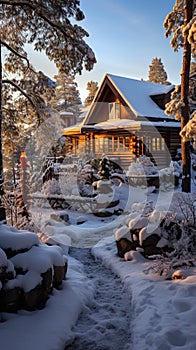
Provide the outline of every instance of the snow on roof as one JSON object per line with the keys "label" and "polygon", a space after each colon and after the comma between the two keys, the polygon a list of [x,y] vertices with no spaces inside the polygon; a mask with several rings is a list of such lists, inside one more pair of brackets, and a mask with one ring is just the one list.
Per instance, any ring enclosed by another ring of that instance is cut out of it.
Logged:
{"label": "snow on roof", "polygon": [[180,123],[175,121],[168,122],[164,121],[159,122],[159,121],[153,123],[147,120],[141,121],[137,121],[126,119],[118,119],[114,120],[109,120],[93,125],[85,125],[82,127],[86,130],[90,130],[92,129],[103,130],[122,129],[130,129],[132,130],[137,129],[137,130],[142,128],[142,126],[157,127],[177,128],[180,127]]}
{"label": "snow on roof", "polygon": [[75,134],[79,134],[81,133],[81,129],[83,125],[83,123],[79,123],[81,124],[78,124],[68,127],[63,130],[62,135]]}
{"label": "snow on roof", "polygon": [[169,85],[158,84],[141,80],[137,80],[129,78],[114,75],[110,74],[106,74],[106,75],[115,87],[120,94],[126,101],[131,109],[137,114],[137,116],[165,118],[169,118],[173,119],[173,117],[169,117],[165,115],[164,111],[160,109],[156,103],[154,102],[150,96],[164,94],[168,93],[175,86]]}

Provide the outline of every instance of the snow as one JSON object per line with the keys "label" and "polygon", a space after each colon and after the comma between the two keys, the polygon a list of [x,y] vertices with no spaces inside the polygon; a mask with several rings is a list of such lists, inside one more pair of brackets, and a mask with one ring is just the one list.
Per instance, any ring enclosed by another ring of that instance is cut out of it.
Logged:
{"label": "snow", "polygon": [[160,117],[168,119],[164,112],[153,101],[150,96],[161,94],[165,94],[169,91],[173,89],[172,85],[157,84],[149,82],[138,80],[117,76],[111,74],[107,74],[107,75],[116,88],[125,98],[130,106],[130,108],[134,110],[138,116],[153,117]]}
{"label": "snow", "polygon": [[0,248],[0,269],[2,267],[6,267],[8,263],[7,261],[7,257],[4,251]]}
{"label": "snow", "polygon": [[18,250],[27,248],[30,249],[33,245],[37,245],[40,243],[38,238],[36,234],[28,232],[28,235],[26,235],[26,231],[19,231],[15,228],[13,227],[9,227],[5,225],[0,225],[0,246],[5,249],[7,248],[11,248],[13,250]]}
{"label": "snow", "polygon": [[[59,243],[61,247],[50,247],[58,257],[58,250],[63,249],[67,254],[68,250],[67,246],[71,241],[73,246],[90,248],[97,261],[98,268],[101,263],[112,270],[121,280],[130,301],[127,305],[127,311],[132,317],[129,326],[131,337],[131,344],[127,346],[126,350],[178,350],[195,350],[196,346],[195,328],[196,316],[196,267],[188,269],[182,268],[176,271],[172,280],[167,280],[162,276],[155,274],[151,269],[153,262],[149,260],[144,259],[139,250],[126,253],[125,260],[118,257],[114,235],[115,229],[119,226],[119,238],[126,230],[124,223],[136,226],[140,216],[150,209],[144,207],[148,197],[148,203],[158,201],[158,205],[155,205],[156,209],[150,219],[152,225],[161,219],[160,210],[160,204],[163,209],[169,207],[168,199],[171,194],[163,193],[159,194],[140,192],[138,188],[132,188],[131,199],[125,208],[129,208],[134,204],[132,214],[103,219],[95,217],[91,214],[83,214],[85,222],[77,226],[78,213],[70,212],[70,225],[50,219],[46,220],[46,216],[42,218],[42,224],[45,229],[45,240],[48,234],[50,239]],[[63,283],[61,291],[54,289],[44,309],[31,312],[21,310],[16,314],[0,313],[0,331],[1,347],[8,350],[15,348],[22,350],[63,350],[66,343],[70,342],[74,335],[72,328],[76,323],[82,309],[86,304],[91,305],[95,291],[95,283],[99,276],[95,275],[92,280],[86,276],[82,263],[68,255],[68,270],[66,279]],[[32,246],[31,250],[38,258],[35,272],[44,270],[45,264],[41,257],[42,247]],[[26,259],[23,253],[24,259],[20,258],[19,265],[26,269],[31,262]],[[115,329],[113,340],[109,349],[116,350],[115,343],[115,336],[118,336],[118,329]],[[11,237],[13,228],[5,230],[9,240],[15,247],[17,242],[12,242]],[[119,324],[119,315],[117,311],[113,317],[113,324]],[[37,240],[30,235],[29,246]],[[100,311],[100,326],[104,319],[104,315]],[[78,258],[82,261],[79,248]],[[33,282],[37,276],[30,276]],[[95,334],[95,341],[100,342]],[[99,304],[94,303],[98,309]],[[125,191],[125,186],[120,189]],[[176,201],[172,204],[176,207]],[[56,261],[59,265],[62,261]]]}
{"label": "snow", "polygon": [[[82,128],[82,130],[86,131],[97,130],[110,130],[123,129],[133,131],[142,129],[142,127],[146,127],[155,128],[162,127],[171,129],[172,128],[180,128],[180,123],[175,121],[162,121],[152,122],[148,120],[141,121],[126,119],[115,119],[117,120],[112,119],[114,120],[109,120],[92,125],[88,125],[84,124]],[[67,129],[65,129],[67,135]]]}

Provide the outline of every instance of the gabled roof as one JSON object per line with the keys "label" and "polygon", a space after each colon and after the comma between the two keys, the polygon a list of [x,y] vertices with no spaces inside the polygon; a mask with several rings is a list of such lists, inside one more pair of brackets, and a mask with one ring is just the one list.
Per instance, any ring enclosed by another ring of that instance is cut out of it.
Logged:
{"label": "gabled roof", "polygon": [[120,76],[110,74],[106,74],[104,77],[92,103],[91,107],[84,122],[85,125],[88,120],[90,116],[93,109],[93,104],[96,102],[101,102],[98,97],[103,86],[108,79],[112,85],[119,95],[120,95],[127,105],[135,115],[137,119],[137,117],[146,117],[166,119],[173,119],[173,117],[167,116],[164,112],[153,100],[150,96],[163,95],[168,93],[175,88],[173,85],[166,85],[153,83],[141,80],[138,80]]}

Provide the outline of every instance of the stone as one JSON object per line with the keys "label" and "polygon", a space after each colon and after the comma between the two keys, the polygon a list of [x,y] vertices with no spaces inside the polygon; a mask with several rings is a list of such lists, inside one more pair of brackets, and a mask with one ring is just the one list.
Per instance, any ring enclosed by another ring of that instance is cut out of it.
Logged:
{"label": "stone", "polygon": [[59,214],[59,215],[62,221],[69,223],[69,215],[66,213],[63,213]]}
{"label": "stone", "polygon": [[55,266],[53,267],[54,269],[53,282],[53,286],[58,289],[60,285],[61,285],[63,280],[65,280],[66,275],[67,271],[67,262],[64,262],[66,263],[62,266]]}
{"label": "stone", "polygon": [[144,255],[146,257],[153,255],[161,254],[162,253],[162,249],[156,246],[160,239],[160,236],[154,233],[150,235],[147,238],[142,241],[142,247],[144,250],[143,256]]}
{"label": "stone", "polygon": [[14,250],[10,248],[4,248],[4,251],[8,259],[9,259],[15,256],[15,255],[27,252],[29,249],[27,248],[16,250]]}
{"label": "stone", "polygon": [[142,242],[142,248],[144,248],[148,246],[156,246],[160,239],[159,235],[158,235],[154,233],[152,233],[152,234],[145,238]]}
{"label": "stone", "polygon": [[31,311],[38,309],[42,309],[45,305],[46,302],[48,298],[48,294],[45,292],[44,287],[40,284],[31,290],[27,292],[24,292],[23,304],[23,308],[26,310]]}
{"label": "stone", "polygon": [[21,288],[17,287],[16,287],[12,289],[6,289],[6,287],[1,291],[0,296],[0,311],[7,312],[17,312],[22,306],[22,300],[23,292]]}
{"label": "stone", "polygon": [[42,285],[44,289],[47,294],[51,293],[53,285],[52,283],[53,281],[52,268],[49,268],[47,271],[41,274],[42,278]]}
{"label": "stone", "polygon": [[134,242],[132,242],[126,238],[121,238],[120,240],[116,241],[116,243],[118,254],[119,257],[123,258],[125,253],[131,250],[136,250],[136,246],[137,247],[139,246]]}

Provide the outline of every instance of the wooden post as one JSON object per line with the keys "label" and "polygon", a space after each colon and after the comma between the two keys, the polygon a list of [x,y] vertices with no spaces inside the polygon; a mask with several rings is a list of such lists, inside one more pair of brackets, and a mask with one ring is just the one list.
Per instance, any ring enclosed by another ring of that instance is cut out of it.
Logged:
{"label": "wooden post", "polygon": [[[188,103],[189,85],[190,64],[191,58],[191,46],[188,41],[188,36],[187,33],[184,37],[183,56],[182,70],[181,77],[181,100],[183,103],[181,121],[181,131],[189,120],[189,101]],[[182,157],[182,192],[191,192],[191,170],[190,147],[190,142],[185,142],[181,141]],[[185,0],[184,19],[184,25],[186,26],[189,21],[191,20],[193,12],[193,0]]]}

